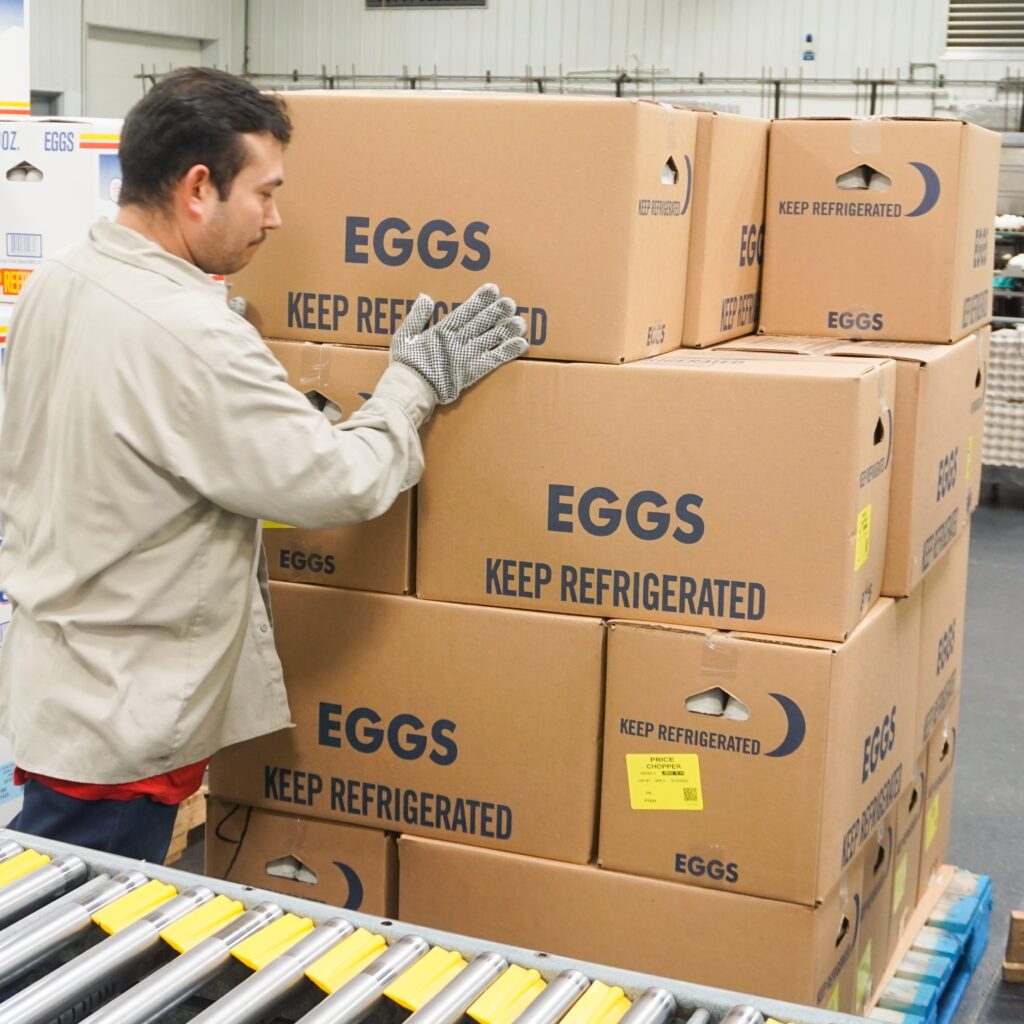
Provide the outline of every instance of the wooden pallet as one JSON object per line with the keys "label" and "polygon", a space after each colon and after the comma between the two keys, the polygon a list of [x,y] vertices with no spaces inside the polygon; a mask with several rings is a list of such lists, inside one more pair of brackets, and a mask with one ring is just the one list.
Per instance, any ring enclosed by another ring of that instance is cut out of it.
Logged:
{"label": "wooden pallet", "polygon": [[986,948],[992,905],[991,879],[945,865],[936,875],[911,917],[906,930],[871,1000],[868,1018],[893,1024],[949,1024],[959,1004],[965,989]]}
{"label": "wooden pallet", "polygon": [[1024,911],[1012,911],[1007,946],[1006,957],[1003,963],[1003,976],[1005,981],[1015,983],[1024,983]]}
{"label": "wooden pallet", "polygon": [[205,825],[208,786],[204,785],[199,790],[180,804],[177,815],[168,852],[164,864],[169,865],[175,863],[182,856],[189,844],[190,834],[195,830]]}

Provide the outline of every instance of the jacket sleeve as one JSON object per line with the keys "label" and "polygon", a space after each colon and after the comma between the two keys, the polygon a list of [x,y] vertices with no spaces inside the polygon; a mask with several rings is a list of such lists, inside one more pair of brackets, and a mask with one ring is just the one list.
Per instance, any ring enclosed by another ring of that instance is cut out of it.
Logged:
{"label": "jacket sleeve", "polygon": [[288,381],[283,369],[259,338],[248,344],[234,345],[223,361],[194,361],[195,374],[182,385],[177,427],[167,451],[168,469],[209,500],[234,513],[318,530],[369,520],[386,512],[401,492],[417,484],[424,467],[418,429],[434,409],[434,392],[413,372],[402,366],[389,366],[370,399],[342,424],[333,427]]}

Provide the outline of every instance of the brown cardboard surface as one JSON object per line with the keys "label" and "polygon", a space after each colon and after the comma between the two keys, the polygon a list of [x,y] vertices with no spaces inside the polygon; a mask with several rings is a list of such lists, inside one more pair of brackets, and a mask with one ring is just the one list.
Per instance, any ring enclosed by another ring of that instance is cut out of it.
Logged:
{"label": "brown cardboard surface", "polygon": [[285,158],[286,181],[278,200],[283,222],[256,261],[232,279],[233,293],[247,298],[249,318],[266,336],[386,347],[417,293],[427,292],[447,311],[485,283],[495,282],[520,304],[532,344],[530,357],[617,363],[679,347],[682,329],[697,114],[654,102],[605,98],[346,90],[284,94],[295,131]]}
{"label": "brown cardboard surface", "polygon": [[984,415],[986,337],[979,332],[947,347],[925,344],[784,337],[750,337],[727,343],[725,350],[894,359],[897,367],[893,454],[885,569],[881,593],[890,596],[908,596],[966,528],[980,491],[980,457]]}
{"label": "brown cardboard surface", "polygon": [[917,902],[920,875],[925,801],[927,758],[923,751],[915,761],[910,778],[901,793],[895,820],[895,846],[891,908],[891,929],[889,938],[887,960],[891,957],[908,924]]}
{"label": "brown cardboard surface", "polygon": [[852,1013],[859,1015],[864,1014],[871,996],[887,965],[893,928],[891,909],[894,885],[894,878],[897,811],[895,807],[873,831],[859,859],[863,874],[860,889],[862,903],[861,910],[861,924],[858,935]]}
{"label": "brown cardboard surface", "polygon": [[[623,368],[522,362],[505,367],[462,396],[457,409],[439,411],[423,434],[427,468],[418,496],[417,591],[424,598],[838,639],[848,634],[878,594],[885,552],[894,367],[890,362],[679,352]],[[497,459],[483,438],[513,438]]]}
{"label": "brown cardboard surface", "polygon": [[408,598],[276,582],[271,586],[277,647],[282,660],[295,727],[218,752],[211,765],[211,792],[248,805],[371,826],[583,862],[593,853],[597,797],[605,627],[599,620],[444,604]]}
{"label": "brown cardboard surface", "polygon": [[692,215],[682,343],[684,347],[704,347],[757,329],[764,241],[764,212],[769,122],[761,119],[704,111],[698,113],[698,120]]}
{"label": "brown cardboard surface", "polygon": [[382,831],[257,809],[211,797],[208,806],[204,872],[209,876],[306,899],[318,900],[344,909],[382,916],[394,916],[397,911],[397,861],[394,835]]}
{"label": "brown cardboard surface", "polygon": [[970,539],[969,532],[964,532],[952,547],[949,554],[925,580],[922,586],[921,649],[919,664],[918,696],[914,727],[915,749],[922,750],[960,692],[963,661],[963,645],[966,611],[966,595]]}
{"label": "brown cardboard surface", "polygon": [[[951,342],[987,322],[991,313],[991,276],[1000,142],[998,134],[960,121],[888,118],[777,119],[771,126],[760,328],[761,333],[868,337],[902,341]],[[837,177],[865,165],[891,181],[885,190],[839,188]]]}
{"label": "brown cardboard surface", "polygon": [[[871,924],[862,911],[863,853],[819,908],[686,886],[603,870],[405,836],[399,839],[400,881],[399,913],[402,920],[538,950],[672,978],[849,1012],[853,1004],[857,958],[862,930]],[[876,899],[871,914],[882,904]]]}
{"label": "brown cardboard surface", "polygon": [[958,695],[929,740],[927,752],[926,789],[922,842],[921,866],[918,887],[918,899],[922,896],[933,874],[945,863],[950,836],[959,709]]}
{"label": "brown cardboard surface", "polygon": [[[900,601],[880,599],[845,644],[613,623],[609,633],[599,863],[606,868],[690,884],[813,905],[823,900],[897,800],[911,770],[914,748],[908,722],[915,704],[920,618],[919,596]],[[724,716],[695,711],[693,698],[717,687],[733,698]],[[689,793],[672,785],[682,771]]]}
{"label": "brown cardboard surface", "polygon": [[[380,517],[364,523],[327,530],[293,529],[282,524],[265,524],[263,538],[271,579],[401,594],[413,590],[415,496],[412,490],[400,494],[390,509]],[[370,396],[388,364],[388,353],[371,349],[269,340],[268,346],[287,371],[291,384],[306,394],[314,392],[338,406],[345,420]]]}

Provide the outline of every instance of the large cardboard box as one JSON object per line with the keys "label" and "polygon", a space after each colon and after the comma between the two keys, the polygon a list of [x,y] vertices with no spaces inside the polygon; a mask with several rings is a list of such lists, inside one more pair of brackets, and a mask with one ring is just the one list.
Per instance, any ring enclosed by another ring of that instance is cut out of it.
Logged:
{"label": "large cardboard box", "polygon": [[846,637],[879,593],[885,551],[894,366],[884,362],[679,352],[644,363],[610,367],[521,362],[505,367],[463,396],[457,409],[439,411],[423,434],[428,471],[419,488],[417,590],[424,598],[835,639]]}
{"label": "large cardboard box", "polygon": [[283,222],[260,257],[234,279],[235,293],[246,298],[250,317],[265,336],[386,347],[418,293],[427,292],[445,313],[483,284],[493,281],[520,304],[535,358],[618,363],[680,347],[687,251],[689,241],[697,114],[654,102],[605,98],[532,97],[515,95],[347,91],[285,94],[295,132],[285,160],[287,182],[278,199]]}
{"label": "large cardboard box", "polygon": [[853,1009],[857,966],[864,933],[875,934],[872,916],[886,909],[878,898],[865,915],[864,851],[819,908],[686,886],[604,870],[402,835],[399,840],[399,913],[402,920],[532,949],[672,978],[847,1012]]}
{"label": "large cardboard box", "polygon": [[917,596],[899,602],[882,598],[844,644],[614,622],[609,632],[599,862],[604,868],[814,906],[826,896],[898,799],[916,753],[908,722],[915,706],[921,604]]}
{"label": "large cardboard box", "polygon": [[891,926],[887,958],[893,954],[900,937],[904,932],[917,903],[918,885],[920,876],[926,785],[927,757],[924,751],[919,754],[914,763],[911,776],[900,796],[895,818],[895,844],[891,909]]}
{"label": "large cardboard box", "polygon": [[957,696],[929,741],[927,750],[926,789],[922,843],[921,866],[918,885],[918,900],[922,897],[936,869],[945,863],[948,850],[952,816],[952,806],[959,713],[959,696]]}
{"label": "large cardboard box", "polygon": [[961,121],[875,117],[778,120],[771,126],[760,330],[764,333],[867,338],[947,343],[962,337],[990,319],[994,234],[1000,143],[999,134]]}
{"label": "large cardboard box", "polygon": [[952,547],[950,553],[925,580],[922,586],[921,647],[919,663],[918,695],[914,727],[915,750],[923,750],[935,730],[943,721],[961,688],[970,540],[969,532],[965,531]]}
{"label": "large cardboard box", "polygon": [[283,665],[295,727],[229,748],[213,758],[210,791],[243,804],[581,862],[591,858],[595,840],[605,628],[601,620],[461,606],[297,584],[275,583],[271,586],[277,645]]}
{"label": "large cardboard box", "polygon": [[981,446],[984,425],[986,329],[947,347],[924,344],[781,337],[750,337],[727,343],[727,350],[844,357],[890,358],[896,362],[896,397],[894,413],[894,436],[883,596],[908,596],[965,529],[980,496]]}
{"label": "large cardboard box", "polygon": [[[413,590],[415,494],[411,489],[399,495],[392,507],[383,515],[367,522],[328,530],[293,529],[282,523],[264,523],[263,543],[268,557],[269,572],[272,579],[401,594]],[[288,372],[290,382],[303,393],[330,403],[330,416],[341,422],[358,409],[371,394],[388,364],[388,353],[379,350],[270,340],[269,347]]]}
{"label": "large cardboard box", "polygon": [[706,111],[698,113],[692,223],[687,268],[686,293],[682,346],[703,348],[757,329],[764,244],[764,213],[769,121]]}
{"label": "large cardboard box", "polygon": [[343,909],[389,917],[397,914],[397,858],[394,835],[382,831],[258,809],[213,797],[208,802],[204,871],[209,876],[306,899],[317,900]]}
{"label": "large cardboard box", "polygon": [[[7,117],[27,118],[30,114],[31,100],[30,83],[29,0],[4,0],[2,21],[0,19],[0,115]],[[2,142],[5,129],[0,127],[0,152],[9,148]]]}
{"label": "large cardboard box", "polygon": [[83,239],[98,216],[116,217],[121,179],[118,151],[122,121],[114,119],[77,120],[0,117],[0,212],[3,248],[0,252],[0,292],[5,300],[16,298],[31,271],[43,260],[68,245]]}

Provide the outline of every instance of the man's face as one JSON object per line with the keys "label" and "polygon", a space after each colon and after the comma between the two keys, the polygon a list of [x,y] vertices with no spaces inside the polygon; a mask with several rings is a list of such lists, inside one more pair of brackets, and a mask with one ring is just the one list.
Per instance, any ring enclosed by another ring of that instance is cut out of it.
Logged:
{"label": "man's face", "polygon": [[233,274],[248,264],[270,231],[280,226],[281,220],[275,201],[275,191],[283,182],[283,146],[270,134],[243,134],[242,139],[249,158],[233,180],[227,198],[222,200],[212,182],[204,202],[204,215],[189,244],[194,261],[199,268],[210,274]]}

